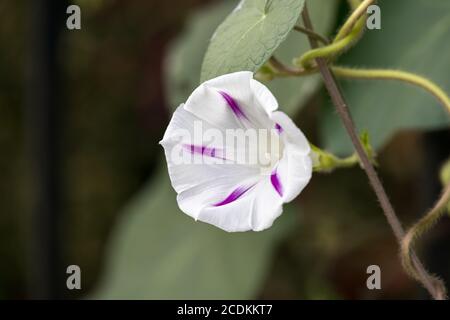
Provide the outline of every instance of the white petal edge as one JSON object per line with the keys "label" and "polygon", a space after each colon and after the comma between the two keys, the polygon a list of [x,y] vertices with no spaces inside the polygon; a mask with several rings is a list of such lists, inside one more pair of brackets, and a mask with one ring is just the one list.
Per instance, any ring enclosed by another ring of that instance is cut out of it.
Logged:
{"label": "white petal edge", "polygon": [[278,103],[276,99],[268,88],[263,84],[256,80],[252,79],[251,78],[250,84],[251,90],[252,88],[253,93],[256,98],[258,103],[263,107],[265,111],[269,114],[278,109]]}
{"label": "white petal edge", "polygon": [[309,154],[311,149],[308,141],[302,132],[288,116],[284,112],[276,111],[271,114],[271,119],[276,123],[280,125],[282,129],[282,137],[285,144],[290,144],[295,145],[298,151],[303,154]]}
{"label": "white petal edge", "polygon": [[284,148],[283,155],[276,169],[280,181],[283,189],[283,202],[290,202],[299,195],[309,182],[312,176],[312,166],[311,151],[309,143],[302,132],[288,116],[282,112],[278,111],[272,114],[271,118],[282,127],[281,133],[284,144]]}
{"label": "white petal edge", "polygon": [[308,184],[312,176],[312,161],[309,155],[303,154],[297,151],[293,145],[291,145],[285,148],[283,156],[276,169],[277,174],[283,190],[282,197],[284,203],[290,202],[298,196]]}
{"label": "white petal edge", "polygon": [[[221,129],[246,128],[266,128],[269,124],[265,104],[261,104],[261,98],[255,96],[255,92],[252,88],[251,83],[253,81],[253,73],[248,71],[241,71],[220,76],[205,82],[195,89],[185,103],[185,109],[200,118]],[[231,109],[219,92],[224,92],[233,98],[236,102],[249,121],[239,118]],[[267,99],[268,93],[259,87],[257,92],[264,95],[264,103]],[[269,104],[273,105],[272,99]]]}
{"label": "white petal edge", "polygon": [[273,223],[282,213],[282,200],[272,187],[268,178],[266,176],[265,179],[259,181],[256,185],[240,198],[232,202],[222,206],[207,206],[202,209],[196,218],[200,221],[208,223],[218,227],[228,232],[261,231],[270,227]]}
{"label": "white petal edge", "polygon": [[[256,185],[257,178],[237,179],[234,177],[227,176],[219,179],[213,179],[189,189],[179,193],[177,197],[177,201],[179,206],[182,211],[196,220],[207,222],[202,217],[202,212],[206,209],[211,208],[219,210],[222,208],[231,206],[235,203],[245,203],[246,198],[252,198],[252,194],[253,186]],[[215,206],[226,199],[238,187],[248,188],[247,192],[243,193],[237,200],[221,206]],[[240,215],[245,214],[247,210],[238,210],[234,215],[222,217],[222,218],[226,219],[230,218],[232,220]],[[242,224],[242,220],[238,222]]]}

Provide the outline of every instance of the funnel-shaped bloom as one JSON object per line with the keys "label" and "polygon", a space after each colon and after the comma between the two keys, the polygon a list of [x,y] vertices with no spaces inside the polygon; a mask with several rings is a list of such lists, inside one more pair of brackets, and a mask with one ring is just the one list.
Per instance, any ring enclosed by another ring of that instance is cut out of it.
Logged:
{"label": "funnel-shaped bloom", "polygon": [[282,204],[291,201],[300,193],[310,180],[312,172],[309,144],[303,134],[286,114],[276,111],[278,104],[271,92],[262,84],[252,78],[252,72],[237,72],[218,77],[203,83],[193,92],[186,102],[178,107],[173,116],[161,142],[165,151],[171,183],[178,195],[177,200],[180,209],[194,219],[209,223],[229,232],[250,230],[259,231],[270,227],[275,219],[282,213]]}

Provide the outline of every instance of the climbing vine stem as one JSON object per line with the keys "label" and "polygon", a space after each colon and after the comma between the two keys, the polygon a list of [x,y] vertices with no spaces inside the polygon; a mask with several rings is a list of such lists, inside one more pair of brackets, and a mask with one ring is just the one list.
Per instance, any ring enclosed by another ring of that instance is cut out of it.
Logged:
{"label": "climbing vine stem", "polygon": [[298,58],[293,61],[294,65],[306,68],[311,68],[313,63],[316,58],[322,58],[331,59],[337,56],[342,53],[354,44],[360,37],[364,29],[365,21],[364,19],[360,19],[354,29],[345,37],[341,39],[333,41],[334,42],[323,47],[313,49],[308,51]]}
{"label": "climbing vine stem", "polygon": [[359,69],[340,67],[336,66],[331,68],[336,76],[345,78],[356,79],[385,80],[396,80],[420,87],[431,94],[440,102],[450,115],[450,99],[446,93],[437,85],[428,79],[418,75],[408,72],[398,70],[380,69]]}
{"label": "climbing vine stem", "polygon": [[[328,66],[326,60],[322,58],[317,58],[316,62],[332,101],[335,106],[338,113],[360,159],[369,181],[379,201],[387,220],[393,231],[401,247],[405,234],[404,230],[397,216],[378,175],[369,159],[359,138],[352,118],[344,98],[331,70]],[[445,293],[443,284],[436,278],[429,275],[411,248],[411,262],[418,280],[427,290],[434,299],[441,299],[445,298]],[[302,12],[302,16],[305,28],[314,31],[310,18],[306,3]],[[318,48],[318,41],[313,37],[308,37],[312,49]]]}
{"label": "climbing vine stem", "polygon": [[374,0],[366,0],[362,2],[359,0],[350,0],[350,4],[354,11],[341,28],[332,43],[328,43],[324,37],[306,28],[297,26],[293,29],[304,33],[309,36],[313,36],[326,46],[312,49],[308,51],[293,61],[294,65],[305,68],[311,68],[315,58],[325,58],[329,60],[334,58],[347,50],[359,40],[363,34],[367,16],[366,11],[369,5],[375,2]]}
{"label": "climbing vine stem", "polygon": [[[376,2],[376,0],[365,0],[358,5],[357,6],[357,1],[352,1],[351,4],[355,9],[338,32],[333,42],[339,41],[347,36],[351,33],[355,26],[361,18],[366,15],[367,9],[368,7]],[[366,19],[361,19],[364,20]]]}
{"label": "climbing vine stem", "polygon": [[[412,73],[400,70],[386,69],[361,69],[338,66],[331,66],[332,71],[337,77],[356,80],[381,80],[398,81],[422,88],[437,99],[437,100],[450,115],[450,98],[442,88],[430,80],[422,76]],[[274,76],[288,77],[291,76],[304,76],[319,72],[317,66],[313,68],[309,69],[287,66],[274,57],[270,60],[270,64]]]}
{"label": "climbing vine stem", "polygon": [[[419,281],[421,281],[420,275],[418,273],[414,264],[413,258],[414,258],[413,252],[416,241],[429,229],[435,225],[445,212],[450,201],[450,184],[448,184],[440,198],[432,209],[414,225],[408,231],[402,241],[401,248],[401,257],[403,266],[410,276]],[[441,281],[437,277],[433,277],[432,279],[436,286],[441,286],[440,290],[438,291],[440,299],[446,299],[446,291]]]}
{"label": "climbing vine stem", "polygon": [[294,25],[294,30],[304,34],[308,36],[311,36],[315,38],[319,41],[325,45],[328,45],[330,41],[323,36],[315,32],[312,32],[312,31],[301,26],[296,25],[295,27]]}

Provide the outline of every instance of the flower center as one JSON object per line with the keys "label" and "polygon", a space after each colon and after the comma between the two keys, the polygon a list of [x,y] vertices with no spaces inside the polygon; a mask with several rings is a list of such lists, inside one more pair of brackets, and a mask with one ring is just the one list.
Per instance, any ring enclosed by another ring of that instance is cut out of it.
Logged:
{"label": "flower center", "polygon": [[273,130],[267,130],[267,135],[260,135],[258,143],[258,165],[260,166],[261,174],[266,175],[270,175],[274,167],[280,160],[283,154],[284,146],[283,142],[279,133]]}

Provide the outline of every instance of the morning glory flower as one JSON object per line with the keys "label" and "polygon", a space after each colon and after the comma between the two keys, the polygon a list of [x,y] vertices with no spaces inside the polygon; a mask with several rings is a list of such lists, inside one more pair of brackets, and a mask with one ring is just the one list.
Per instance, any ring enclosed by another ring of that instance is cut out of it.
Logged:
{"label": "morning glory flower", "polygon": [[244,71],[224,75],[205,82],[195,89],[186,102],[176,109],[160,144],[164,147],[171,183],[177,194],[177,202],[182,211],[196,220],[208,223],[230,232],[254,230],[259,231],[269,228],[277,217],[281,216],[283,203],[289,202],[299,195],[311,178],[312,166],[309,143],[301,131],[287,115],[277,110],[278,104],[271,92],[262,84],[254,79],[251,72]]}

